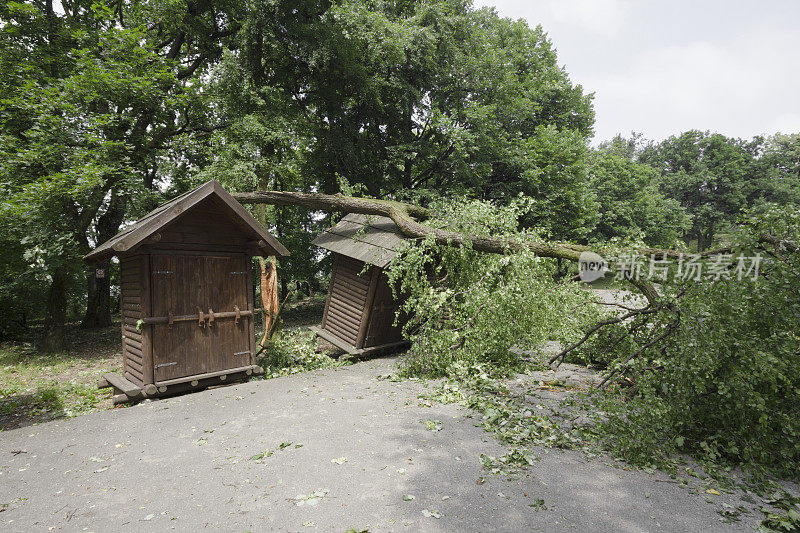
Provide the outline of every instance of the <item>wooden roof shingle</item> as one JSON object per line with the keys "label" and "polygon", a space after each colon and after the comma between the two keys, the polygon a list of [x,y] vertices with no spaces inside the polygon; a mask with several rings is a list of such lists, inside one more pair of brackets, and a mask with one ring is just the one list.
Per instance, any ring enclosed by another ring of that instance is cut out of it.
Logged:
{"label": "wooden roof shingle", "polygon": [[339,223],[327,229],[314,239],[313,244],[333,252],[337,253],[384,268],[390,263],[401,249],[406,238],[390,218],[379,216],[355,214],[347,214]]}

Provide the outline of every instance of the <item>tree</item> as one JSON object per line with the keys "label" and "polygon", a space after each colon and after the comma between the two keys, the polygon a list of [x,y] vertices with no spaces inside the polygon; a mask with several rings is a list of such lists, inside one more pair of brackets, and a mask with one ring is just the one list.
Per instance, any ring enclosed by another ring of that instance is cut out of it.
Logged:
{"label": "tree", "polygon": [[[209,63],[221,55],[223,42],[239,30],[236,3],[210,4],[181,3],[63,2],[58,13],[50,0],[29,5],[11,2],[0,7],[2,53],[0,57],[0,93],[4,102],[0,113],[0,177],[7,200],[3,205],[3,216],[9,222],[8,239],[25,235],[23,256],[36,259],[31,268],[41,271],[37,279],[49,283],[43,348],[60,350],[64,345],[63,326],[66,318],[67,294],[81,271],[85,271],[80,259],[93,243],[112,237],[130,211],[147,210],[158,200],[156,186],[171,173],[177,178],[192,161],[170,150],[187,137],[199,141],[216,127],[210,103],[197,80]],[[95,279],[91,268],[86,278],[89,299],[84,324],[91,327],[110,323],[108,285]],[[19,259],[4,253],[3,260],[13,262]]]}
{"label": "tree", "polygon": [[[593,122],[591,99],[569,81],[542,29],[500,18],[493,10],[474,11],[467,2],[451,0],[394,3],[306,0],[301,2],[254,2],[249,4],[236,40],[216,70],[210,85],[223,120],[231,125],[215,134],[198,179],[216,178],[232,191],[268,190],[341,192],[379,197],[409,198],[425,203],[438,194],[464,194],[504,203],[521,193],[534,196],[537,207],[523,224],[545,226],[558,237],[585,236],[593,225],[594,206],[585,175],[586,141]],[[312,218],[308,211],[287,207],[256,206],[254,213],[284,241],[295,244],[292,256],[281,260],[281,280],[314,280],[320,266],[309,240],[329,220]]]}
{"label": "tree", "polygon": [[747,205],[748,182],[759,140],[749,143],[736,139],[729,139],[722,135],[693,130],[669,138],[656,146],[644,151],[641,156],[643,161],[652,165],[661,173],[661,190],[668,197],[678,201],[692,218],[692,224],[686,234],[687,238],[696,239],[698,250],[705,250],[711,246],[717,233],[723,229],[725,225],[733,223],[735,219]]}
{"label": "tree", "polygon": [[754,163],[754,169],[750,178],[747,202],[749,206],[759,206],[765,209],[769,209],[768,204],[783,205],[800,204],[800,134],[777,134],[764,140],[759,147],[759,156]]}
{"label": "tree", "polygon": [[589,171],[592,187],[599,203],[599,219],[594,240],[603,241],[617,238],[634,241],[640,238],[648,245],[656,247],[673,247],[688,227],[689,220],[683,207],[675,200],[667,198],[658,190],[658,173],[647,164],[636,161],[636,151],[620,136],[602,146],[592,153]]}
{"label": "tree", "polygon": [[[285,177],[287,163],[306,182],[283,179],[285,187],[314,186],[325,192],[337,192],[341,178],[372,196],[397,195],[409,190],[463,193],[504,202],[522,192],[534,197],[540,206],[526,224],[544,226],[561,236],[584,236],[594,208],[585,178],[586,140],[594,123],[590,97],[569,80],[543,30],[498,17],[494,10],[473,10],[467,2],[456,0],[394,3],[344,1],[335,3],[308,0],[301,2],[255,2],[250,8],[236,53],[228,54],[221,73],[226,116],[242,125],[219,136],[227,155],[214,161],[221,168],[246,168],[263,189],[266,185],[256,166],[265,166]],[[252,165],[228,156],[260,153],[266,160]]]}

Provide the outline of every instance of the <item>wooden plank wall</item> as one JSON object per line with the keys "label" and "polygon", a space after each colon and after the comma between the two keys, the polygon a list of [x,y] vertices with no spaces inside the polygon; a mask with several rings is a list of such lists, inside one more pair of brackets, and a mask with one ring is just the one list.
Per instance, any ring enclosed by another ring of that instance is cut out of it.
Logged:
{"label": "wooden plank wall", "polygon": [[330,283],[328,300],[323,321],[323,328],[349,344],[358,347],[359,335],[363,319],[367,310],[366,304],[370,285],[370,275],[361,273],[364,267],[363,262],[335,253]]}
{"label": "wooden plank wall", "polygon": [[136,324],[138,320],[144,317],[142,306],[143,291],[141,286],[142,270],[142,255],[136,254],[120,258],[121,308],[121,320],[124,373],[125,377],[137,385],[143,385],[145,381],[145,351],[143,347],[143,340],[142,331],[137,330]]}
{"label": "wooden plank wall", "polygon": [[225,210],[216,205],[213,201],[206,200],[195,209],[184,214],[171,224],[160,231],[160,243],[189,244],[208,246],[212,245],[245,246],[248,236],[231,219]]}

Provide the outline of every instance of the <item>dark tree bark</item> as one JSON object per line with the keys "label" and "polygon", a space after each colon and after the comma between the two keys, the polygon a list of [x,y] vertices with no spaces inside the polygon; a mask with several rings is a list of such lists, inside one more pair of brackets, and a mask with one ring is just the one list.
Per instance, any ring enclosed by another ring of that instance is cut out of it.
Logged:
{"label": "dark tree bark", "polygon": [[[110,260],[104,260],[90,266],[86,275],[87,285],[87,306],[81,327],[86,328],[100,328],[112,325],[110,309],[110,287],[109,272],[111,264]],[[101,278],[96,277],[96,269],[102,269],[105,275]]]}
{"label": "dark tree bark", "polygon": [[[81,325],[85,328],[100,328],[112,325],[111,315],[110,278],[110,270],[111,264],[110,260],[105,260],[88,267],[86,276],[87,284],[87,308]],[[104,242],[114,236],[118,231],[126,212],[127,202],[126,198],[113,191],[108,208],[98,221],[97,226],[99,242]],[[96,269],[103,269],[105,275],[101,278],[96,277]]]}
{"label": "dark tree bark", "polygon": [[47,306],[44,326],[44,333],[39,342],[39,349],[48,353],[63,351],[67,348],[65,329],[67,302],[67,289],[68,275],[65,270],[60,269],[53,272],[52,279],[48,294]]}

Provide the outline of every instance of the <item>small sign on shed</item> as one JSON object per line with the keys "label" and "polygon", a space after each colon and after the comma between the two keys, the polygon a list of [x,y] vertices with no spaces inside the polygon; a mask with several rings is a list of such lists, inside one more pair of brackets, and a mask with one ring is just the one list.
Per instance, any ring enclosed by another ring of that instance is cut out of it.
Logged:
{"label": "small sign on shed", "polygon": [[322,324],[311,328],[322,338],[351,355],[363,355],[380,350],[400,347],[406,343],[402,335],[402,323],[394,325],[399,303],[394,299],[385,270],[403,246],[405,238],[392,220],[387,217],[348,214],[339,223],[320,234],[313,243],[333,253],[333,264]]}
{"label": "small sign on shed", "polygon": [[254,315],[254,296],[250,257],[255,256],[286,256],[290,253],[215,181],[210,181],[161,206],[95,249],[84,258],[90,262],[118,255],[120,266],[123,375],[105,373],[98,386],[113,386],[117,391],[113,403],[129,401],[206,386],[262,372],[255,362]]}

